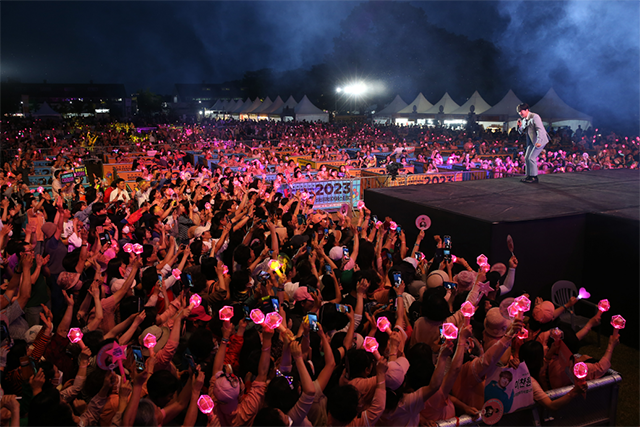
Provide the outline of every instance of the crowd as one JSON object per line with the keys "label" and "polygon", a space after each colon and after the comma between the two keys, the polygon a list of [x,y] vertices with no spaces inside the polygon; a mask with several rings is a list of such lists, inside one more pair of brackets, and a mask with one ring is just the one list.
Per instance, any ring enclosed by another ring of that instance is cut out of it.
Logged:
{"label": "crowd", "polygon": [[[355,425],[405,426],[428,425],[465,413],[478,418],[486,398],[502,395],[509,378],[485,384],[497,372],[526,365],[534,401],[554,410],[587,393],[586,381],[606,374],[619,336],[613,335],[601,360],[575,356],[589,330],[601,322],[601,310],[578,332],[559,322],[558,316],[578,303],[575,298],[561,307],[514,290],[518,258],[491,263],[473,253],[452,259],[447,252],[448,236],[428,236],[423,229],[415,242],[408,242],[404,230],[389,217],[379,218],[365,206],[332,213],[313,208],[315,195],[288,192],[280,183],[261,180],[265,166],[277,164],[278,172],[293,178],[300,169],[285,158],[266,151],[243,170],[232,171],[233,156],[218,170],[185,164],[183,150],[195,145],[219,154],[249,152],[252,148],[232,142],[241,134],[266,136],[296,154],[316,148],[318,155],[347,161],[345,147],[360,146],[364,160],[379,146],[381,134],[393,135],[399,162],[404,152],[426,144],[432,154],[448,145],[421,135],[415,147],[399,139],[401,130],[357,126],[231,123],[157,130],[139,148],[158,151],[154,158],[136,165],[145,173],[130,190],[123,181],[61,184],[60,172],[82,162],[86,149],[74,146],[70,127],[57,133],[7,127],[3,132],[20,154],[6,162],[0,176],[1,336],[0,361],[2,392],[0,415],[3,425],[64,426],[196,425],[227,426]],[[37,150],[51,149],[53,188],[29,191],[30,162],[48,157]],[[552,401],[544,391],[573,384],[572,392]],[[578,363],[585,362],[589,372],[583,380],[567,374]],[[573,163],[573,152],[547,156],[545,162]],[[619,142],[613,148],[627,151],[637,166],[637,143],[633,141],[623,148]],[[618,157],[604,146],[593,159]],[[104,136],[104,143],[124,141]],[[448,144],[462,141],[460,134]]]}

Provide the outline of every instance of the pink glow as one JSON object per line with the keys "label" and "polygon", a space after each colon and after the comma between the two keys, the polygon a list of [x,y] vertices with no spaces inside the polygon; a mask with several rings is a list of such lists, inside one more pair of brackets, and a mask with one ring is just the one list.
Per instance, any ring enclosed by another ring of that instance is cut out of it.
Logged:
{"label": "pink glow", "polygon": [[487,265],[488,263],[488,258],[484,255],[482,254],[477,257],[477,264],[480,266]]}
{"label": "pink glow", "polygon": [[358,210],[362,210],[365,206],[365,203],[362,201],[358,201],[357,204],[357,208]]}
{"label": "pink glow", "polygon": [[157,342],[155,335],[149,333],[144,337],[143,342],[144,346],[149,349],[153,348],[156,346]]}
{"label": "pink glow", "polygon": [[176,268],[177,269],[173,269],[172,272],[173,277],[177,280],[180,280],[181,276],[181,270]]}
{"label": "pink glow", "polygon": [[223,274],[226,274],[224,275],[228,274],[229,270],[227,266],[225,265],[224,264],[223,270]]}
{"label": "pink glow", "polygon": [[206,395],[201,395],[198,400],[197,403],[199,410],[205,414],[207,414],[211,413],[214,407],[214,403],[210,396]]}
{"label": "pink glow", "polygon": [[458,329],[454,324],[450,323],[444,323],[442,326],[442,335],[447,339],[448,339],[452,340],[457,338],[458,336]]}
{"label": "pink glow", "polygon": [[194,294],[190,297],[189,301],[190,305],[194,306],[192,307],[194,308],[198,307],[201,305],[202,299],[199,294]]}
{"label": "pink glow", "polygon": [[364,339],[363,347],[366,351],[372,353],[378,350],[379,346],[378,342],[377,341],[374,337],[368,336]]}
{"label": "pink glow", "polygon": [[394,231],[397,229],[397,225],[396,223],[397,222],[391,221],[389,226],[390,230]]}
{"label": "pink glow", "polygon": [[526,312],[530,310],[531,305],[531,301],[524,295],[521,296],[516,298],[515,299],[514,301],[517,305],[519,310],[523,312]]}
{"label": "pink glow", "polygon": [[609,310],[610,308],[610,304],[608,300],[609,299],[604,299],[598,302],[598,308],[601,312],[605,312]]}
{"label": "pink glow", "polygon": [[528,329],[524,328],[517,334],[518,338],[523,339],[523,340],[528,338],[529,334],[529,333]]}
{"label": "pink glow", "polygon": [[133,245],[131,243],[127,243],[123,246],[123,250],[127,253],[131,253],[133,250]]}
{"label": "pink glow", "polygon": [[219,310],[219,316],[220,320],[225,321],[229,321],[234,315],[234,308],[231,306],[225,306]]}
{"label": "pink glow", "polygon": [[378,318],[377,323],[377,328],[382,332],[384,332],[391,327],[391,323],[387,318],[383,316]]}
{"label": "pink glow", "polygon": [[68,337],[71,343],[76,343],[82,340],[83,336],[83,334],[80,328],[71,328],[68,333]]}
{"label": "pink glow", "polygon": [[563,331],[556,327],[557,328],[552,329],[550,333],[551,338],[555,341],[562,340],[564,336],[564,335]]}
{"label": "pink glow", "polygon": [[592,295],[583,287],[581,287],[579,290],[578,299],[587,299]]}
{"label": "pink glow", "polygon": [[516,302],[513,302],[512,304],[508,306],[508,312],[509,316],[513,318],[517,317],[520,310]]}
{"label": "pink glow", "polygon": [[457,257],[456,256],[452,254],[451,256],[453,264],[454,263],[458,262],[457,261]]}
{"label": "pink glow", "polygon": [[283,319],[282,318],[278,313],[274,312],[271,312],[266,315],[264,322],[264,326],[265,325],[271,329],[275,329],[279,327],[281,324]]}
{"label": "pink glow", "polygon": [[133,245],[133,252],[138,255],[143,253],[143,246],[137,243]]}
{"label": "pink glow", "polygon": [[573,372],[576,377],[577,378],[582,379],[586,377],[588,373],[588,366],[583,362],[579,362],[574,365]]}
{"label": "pink glow", "polygon": [[611,325],[616,329],[624,329],[626,324],[626,320],[620,315],[613,315],[611,319]]}
{"label": "pink glow", "polygon": [[265,316],[263,312],[259,309],[253,309],[250,314],[250,317],[252,321],[256,324],[262,324],[265,320]]}
{"label": "pink glow", "polygon": [[465,301],[461,306],[460,311],[462,312],[463,316],[467,318],[471,318],[474,314],[476,310],[474,306],[471,302],[467,301]]}

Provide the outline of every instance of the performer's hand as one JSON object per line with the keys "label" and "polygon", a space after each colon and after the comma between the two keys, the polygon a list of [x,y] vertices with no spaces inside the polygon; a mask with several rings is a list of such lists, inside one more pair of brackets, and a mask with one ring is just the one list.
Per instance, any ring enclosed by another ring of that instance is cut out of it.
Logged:
{"label": "performer's hand", "polygon": [[520,118],[517,122],[518,129],[519,128],[520,128],[522,123],[521,122]]}

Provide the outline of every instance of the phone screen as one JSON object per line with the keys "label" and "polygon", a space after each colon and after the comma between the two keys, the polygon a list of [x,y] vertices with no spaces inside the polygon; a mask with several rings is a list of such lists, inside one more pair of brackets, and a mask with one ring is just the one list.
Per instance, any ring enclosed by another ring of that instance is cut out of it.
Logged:
{"label": "phone screen", "polygon": [[444,260],[447,261],[451,261],[452,257],[451,258],[451,253],[450,249],[445,249],[447,248],[443,249]]}
{"label": "phone screen", "polygon": [[457,284],[453,282],[444,282],[444,287],[447,289],[455,289],[457,288]]}
{"label": "phone screen", "polygon": [[340,304],[336,304],[336,310],[341,313],[348,313],[350,312],[350,308],[346,305]]}
{"label": "phone screen", "polygon": [[440,326],[439,330],[440,334],[440,340],[439,342],[441,345],[445,343],[446,339],[444,336],[443,331],[443,326]]}
{"label": "phone screen", "polygon": [[326,274],[329,274],[331,271],[331,266],[327,264],[325,264],[325,268],[324,266]]}
{"label": "phone screen", "polygon": [[144,360],[140,346],[131,346],[137,371],[140,372],[144,371],[145,367]]}
{"label": "phone screen", "polygon": [[444,246],[446,249],[450,249],[451,247],[451,237],[447,235],[445,236],[444,237]]}
{"label": "phone screen", "polygon": [[315,332],[317,332],[319,328],[318,327],[318,322],[317,315],[314,313],[308,313],[307,317],[309,322],[310,331]]}
{"label": "phone screen", "polygon": [[349,259],[349,252],[348,248],[344,247],[346,248],[343,248],[343,256],[345,259]]}
{"label": "phone screen", "polygon": [[277,298],[271,298],[271,301],[274,311],[277,312],[279,311],[279,299]]}
{"label": "phone screen", "polygon": [[250,320],[250,309],[247,305],[243,305],[243,309],[244,315],[245,320]]}
{"label": "phone screen", "polygon": [[394,272],[393,274],[394,280],[394,284],[397,288],[401,283],[402,281],[402,277],[400,272]]}

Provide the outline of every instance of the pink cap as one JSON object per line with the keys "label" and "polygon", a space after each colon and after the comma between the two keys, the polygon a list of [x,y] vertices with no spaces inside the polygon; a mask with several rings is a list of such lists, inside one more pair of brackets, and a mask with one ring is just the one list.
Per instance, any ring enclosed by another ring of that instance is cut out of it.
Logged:
{"label": "pink cap", "polygon": [[264,322],[264,326],[265,325],[271,329],[275,329],[279,327],[281,324],[283,319],[282,318],[278,313],[274,312],[271,312],[266,315]]}
{"label": "pink cap", "polygon": [[382,316],[378,318],[377,323],[377,328],[382,332],[384,332],[391,327],[391,324],[387,317]]}
{"label": "pink cap", "polygon": [[442,335],[447,339],[456,339],[458,336],[458,329],[454,324],[450,323],[444,323],[442,326]]}
{"label": "pink cap", "polygon": [[190,305],[194,306],[192,307],[194,308],[198,307],[201,305],[202,299],[199,294],[194,294],[190,297],[189,301]]}
{"label": "pink cap", "polygon": [[611,325],[616,329],[624,329],[626,324],[626,320],[620,315],[613,315],[611,319]]}
{"label": "pink cap", "polygon": [[586,377],[588,373],[588,366],[583,362],[579,362],[574,365],[573,371],[576,378],[577,378],[581,379]]}
{"label": "pink cap", "polygon": [[471,302],[467,301],[465,301],[461,306],[460,311],[462,312],[463,316],[469,318],[473,316],[476,310],[474,306]]}
{"label": "pink cap", "polygon": [[83,336],[83,334],[80,328],[71,328],[68,333],[68,337],[71,343],[76,343],[82,340]]}
{"label": "pink cap", "polygon": [[374,337],[368,336],[364,339],[363,347],[366,351],[372,353],[378,350],[379,345],[377,341]]}
{"label": "pink cap", "polygon": [[197,403],[198,407],[203,414],[207,414],[211,413],[214,407],[214,403],[212,399],[209,395],[201,395],[198,400]]}
{"label": "pink cap", "polygon": [[253,309],[250,314],[250,317],[252,321],[256,324],[262,324],[265,320],[265,316],[263,312],[259,309]]}
{"label": "pink cap", "polygon": [[143,338],[143,343],[146,348],[150,349],[156,346],[157,343],[155,335],[149,333]]}
{"label": "pink cap", "polygon": [[598,308],[601,312],[605,312],[609,310],[610,308],[610,304],[608,300],[609,299],[604,299],[598,302]]}
{"label": "pink cap", "polygon": [[229,321],[234,315],[234,308],[231,306],[225,306],[219,310],[219,316],[220,320],[227,321]]}

